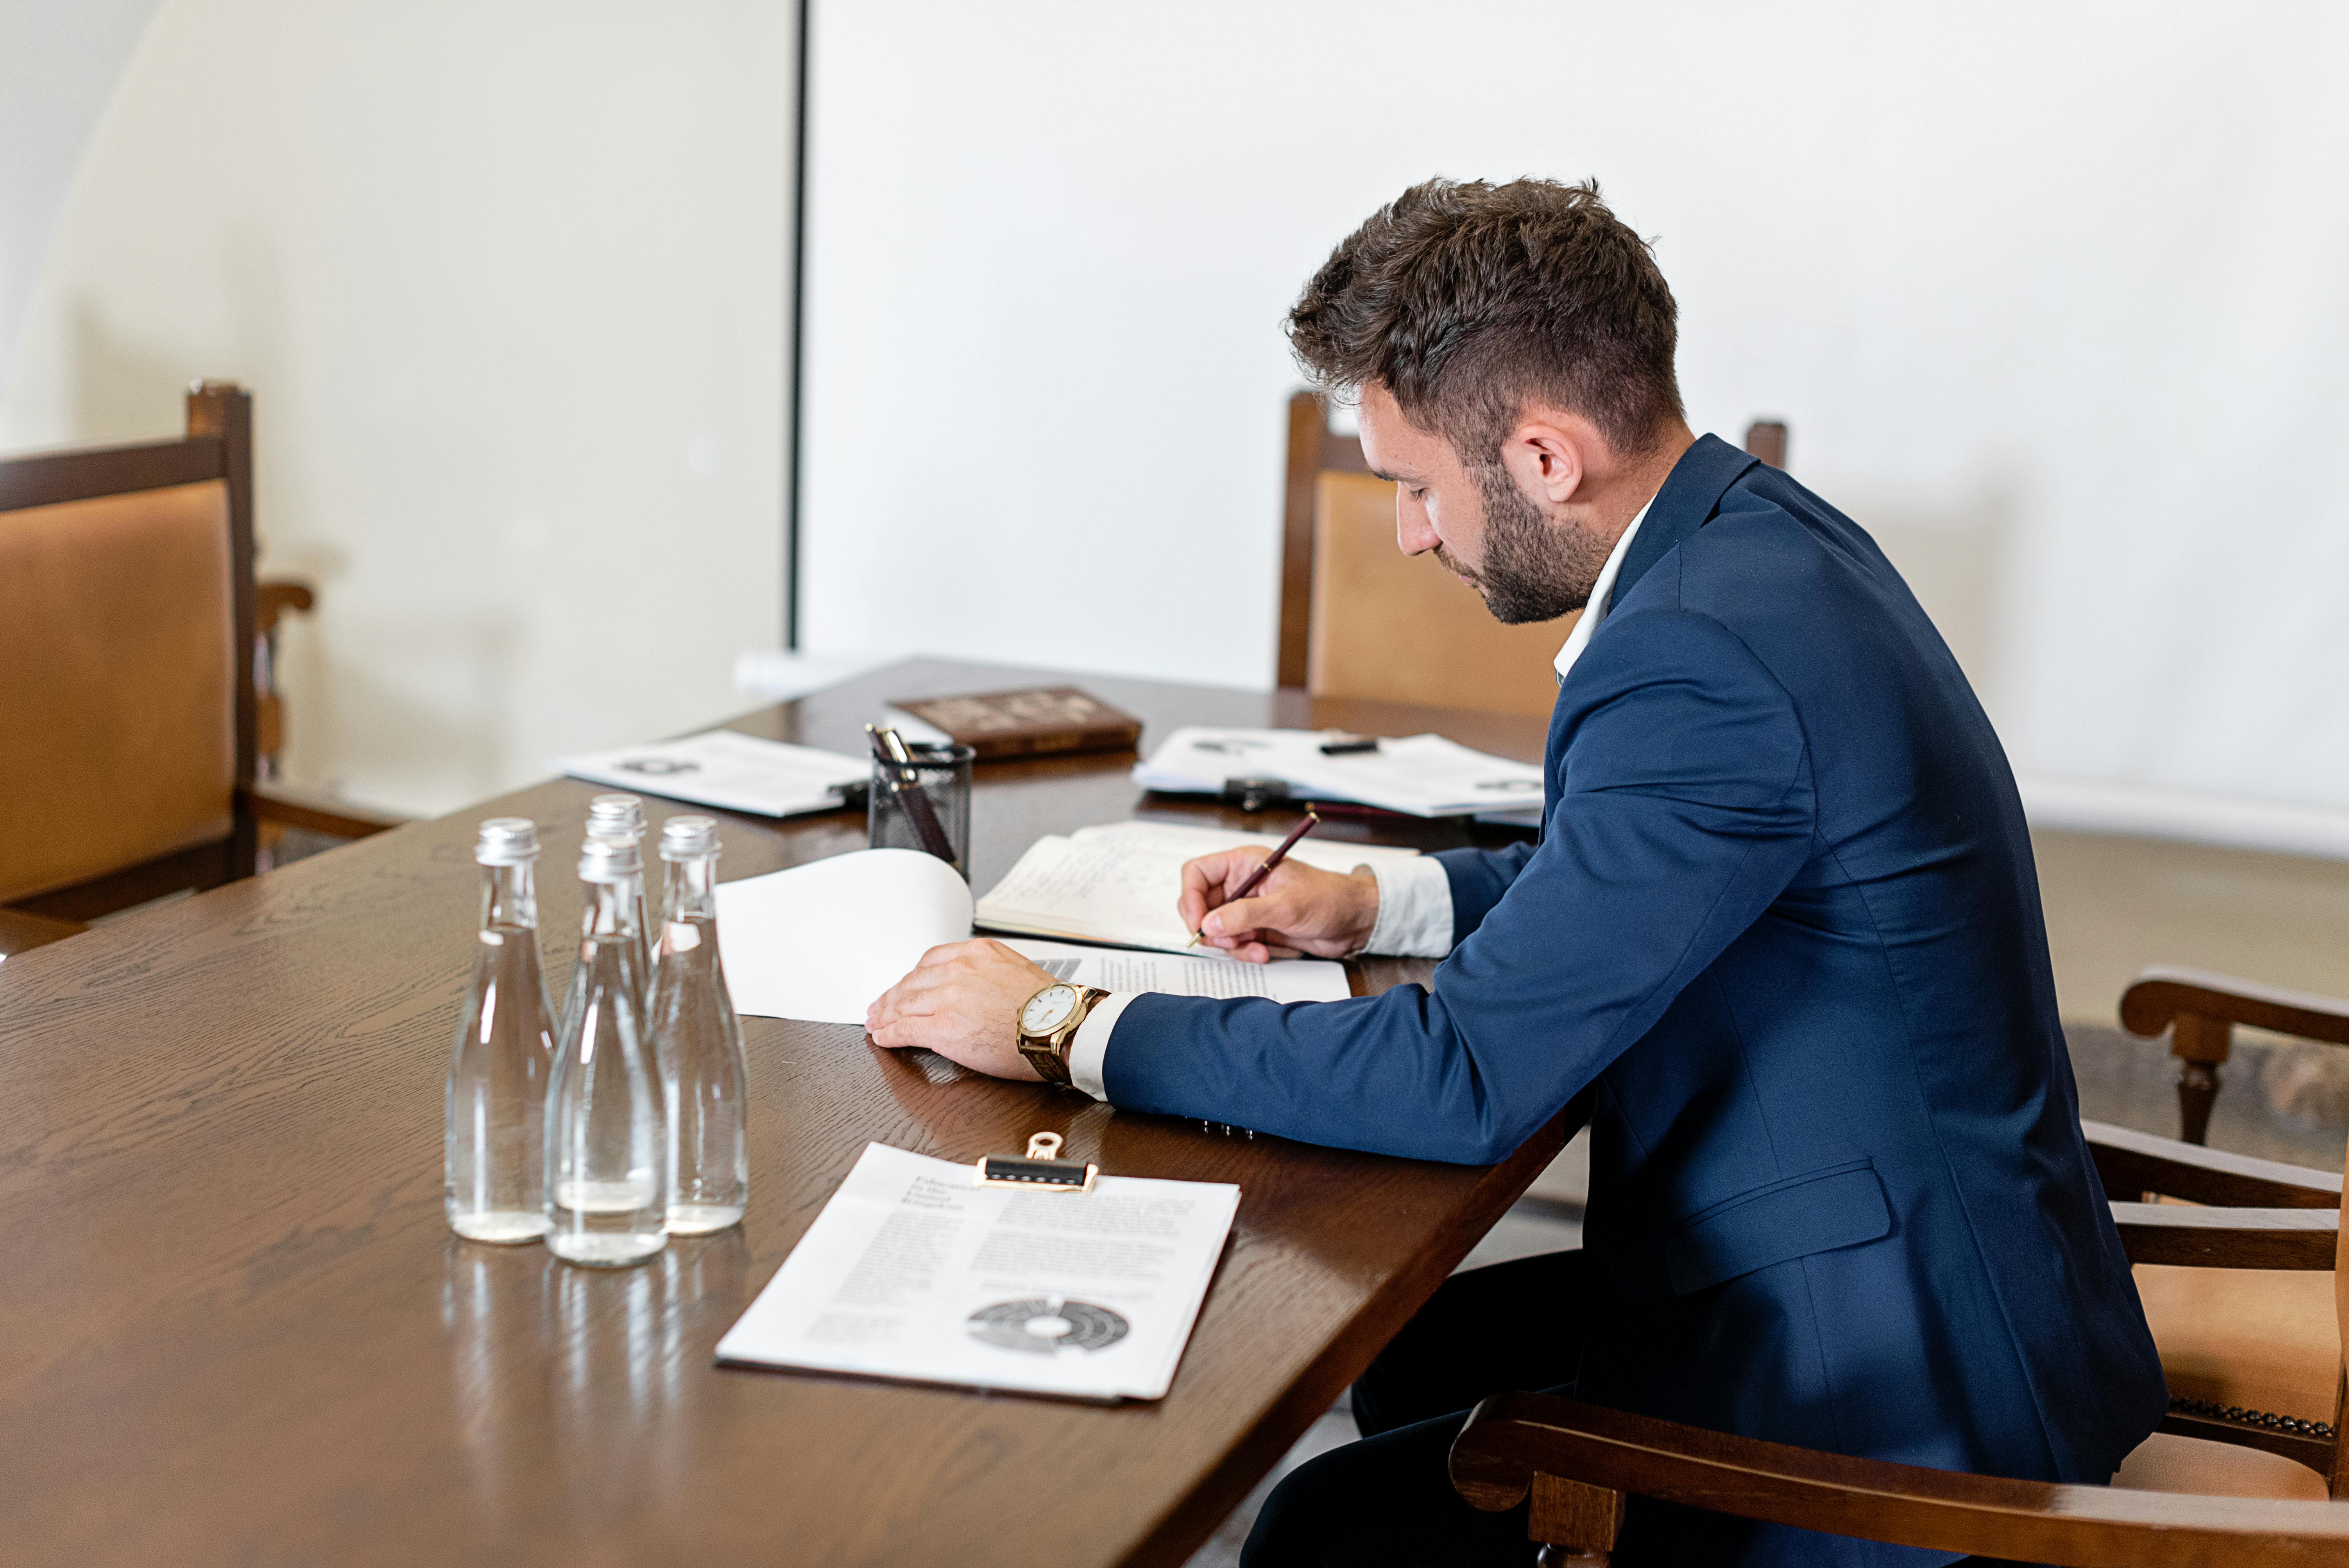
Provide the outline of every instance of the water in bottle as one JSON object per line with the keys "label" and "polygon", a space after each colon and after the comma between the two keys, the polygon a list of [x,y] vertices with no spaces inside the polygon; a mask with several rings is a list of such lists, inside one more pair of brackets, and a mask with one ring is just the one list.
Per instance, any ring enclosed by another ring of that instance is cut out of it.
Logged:
{"label": "water in bottle", "polygon": [[658,943],[652,1013],[654,1039],[667,1094],[672,1156],[667,1225],[671,1233],[690,1234],[719,1231],[741,1220],[747,1202],[747,1069],[740,1022],[726,985],[717,942],[714,872],[719,849],[714,818],[679,815],[665,822],[659,852],[667,868],[664,921]]}
{"label": "water in bottle", "polygon": [[[647,824],[641,798],[627,792],[601,793],[590,800],[585,833],[591,839],[605,839],[638,846],[641,854],[641,841]],[[636,879],[633,909],[637,939],[638,973],[644,995],[649,997],[652,982],[651,929],[647,922],[642,877]]]}
{"label": "water in bottle", "polygon": [[641,888],[641,860],[635,843],[591,837],[583,846],[579,872],[588,892],[580,954],[566,1005],[546,1106],[545,1143],[546,1243],[558,1257],[578,1264],[616,1266],[643,1262],[666,1245],[667,1175],[669,1158],[665,1095],[642,1026],[645,1015],[631,890]]}
{"label": "water in bottle", "polygon": [[482,870],[482,905],[472,979],[456,1032],[445,1096],[444,1155],[445,1204],[450,1228],[466,1239],[503,1243],[536,1242],[547,1229],[543,1195],[543,1111],[554,1052],[553,1014],[540,965],[533,869],[539,851],[534,826],[527,818],[500,818],[481,823],[475,856]]}

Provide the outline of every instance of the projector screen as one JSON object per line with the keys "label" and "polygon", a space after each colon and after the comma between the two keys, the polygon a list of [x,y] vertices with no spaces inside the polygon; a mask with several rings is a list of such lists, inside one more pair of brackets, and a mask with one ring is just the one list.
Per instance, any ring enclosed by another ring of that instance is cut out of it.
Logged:
{"label": "projector screen", "polygon": [[1681,380],[1693,425],[1734,441],[1757,416],[1790,423],[1792,472],[1872,531],[1901,566],[1983,696],[2041,821],[2349,854],[2349,130],[2333,76],[2349,44],[2349,12],[2323,7],[1749,5],[1026,4],[981,6],[868,0],[816,10],[812,102],[803,572],[811,648],[928,651],[1260,687],[1272,682],[1285,396],[1297,384],[1279,324],[1310,270],[1371,210],[1424,176],[1597,178],[1617,211],[1651,241],[1682,307]]}

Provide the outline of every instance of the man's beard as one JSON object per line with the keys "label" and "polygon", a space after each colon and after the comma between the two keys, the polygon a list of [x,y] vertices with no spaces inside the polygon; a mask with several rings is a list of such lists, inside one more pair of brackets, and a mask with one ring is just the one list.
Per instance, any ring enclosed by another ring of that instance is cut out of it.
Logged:
{"label": "man's beard", "polygon": [[1492,614],[1503,624],[1515,624],[1551,621],[1586,605],[1609,552],[1579,526],[1553,524],[1517,487],[1505,467],[1495,462],[1480,468],[1476,477],[1484,508],[1484,566],[1469,574],[1439,547],[1436,556],[1448,569],[1472,578]]}

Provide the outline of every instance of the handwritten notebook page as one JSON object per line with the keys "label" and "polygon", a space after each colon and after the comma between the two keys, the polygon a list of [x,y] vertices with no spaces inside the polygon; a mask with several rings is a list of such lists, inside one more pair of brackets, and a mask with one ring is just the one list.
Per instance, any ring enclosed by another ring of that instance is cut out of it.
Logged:
{"label": "handwritten notebook page", "polygon": [[[976,923],[992,930],[1183,952],[1192,938],[1176,911],[1184,862],[1211,850],[1277,845],[1277,838],[1155,824],[1130,823],[1040,839],[976,906]],[[1307,841],[1292,849],[1290,858],[1342,874],[1359,865],[1416,851],[1383,847]]]}

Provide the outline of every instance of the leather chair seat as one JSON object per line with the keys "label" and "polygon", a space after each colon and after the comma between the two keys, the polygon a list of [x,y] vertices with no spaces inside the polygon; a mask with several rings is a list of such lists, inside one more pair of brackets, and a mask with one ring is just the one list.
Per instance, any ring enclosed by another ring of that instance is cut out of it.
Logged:
{"label": "leather chair seat", "polygon": [[2327,1482],[2316,1470],[2279,1455],[2237,1444],[2156,1432],[2131,1452],[2110,1484],[2116,1488],[2171,1493],[2322,1501],[2329,1501]]}
{"label": "leather chair seat", "polygon": [[2133,1272],[2172,1395],[2302,1419],[2332,1423],[2343,1359],[2332,1272],[2238,1270],[2140,1264]]}

